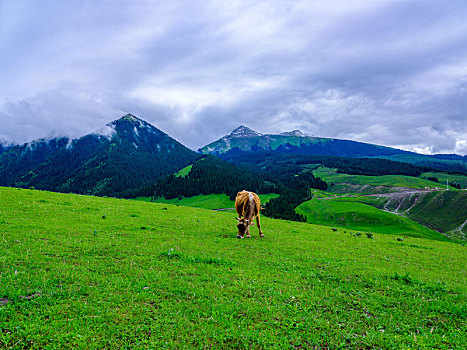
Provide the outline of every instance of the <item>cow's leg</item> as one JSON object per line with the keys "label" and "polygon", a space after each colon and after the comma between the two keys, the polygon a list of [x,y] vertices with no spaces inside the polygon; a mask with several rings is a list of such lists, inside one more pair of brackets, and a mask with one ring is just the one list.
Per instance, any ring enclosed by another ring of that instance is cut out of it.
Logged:
{"label": "cow's leg", "polygon": [[260,223],[260,217],[259,214],[256,218],[257,225],[259,230],[260,237],[265,237],[261,230]]}
{"label": "cow's leg", "polygon": [[249,231],[249,227],[247,227],[246,232],[246,236],[247,238],[251,238],[250,232]]}

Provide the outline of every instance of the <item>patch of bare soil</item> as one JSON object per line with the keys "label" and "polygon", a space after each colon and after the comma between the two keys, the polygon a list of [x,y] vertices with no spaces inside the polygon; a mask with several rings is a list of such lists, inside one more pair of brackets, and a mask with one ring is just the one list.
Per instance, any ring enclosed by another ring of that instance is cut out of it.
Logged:
{"label": "patch of bare soil", "polygon": [[24,299],[28,300],[38,296],[42,296],[41,295],[40,293],[33,293],[35,294],[31,294],[27,296],[21,296],[20,294],[20,299]]}

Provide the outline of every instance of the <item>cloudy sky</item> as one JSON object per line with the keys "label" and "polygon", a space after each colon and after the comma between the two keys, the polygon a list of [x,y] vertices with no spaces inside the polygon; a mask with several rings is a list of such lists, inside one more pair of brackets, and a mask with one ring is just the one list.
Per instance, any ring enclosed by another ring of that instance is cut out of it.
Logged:
{"label": "cloudy sky", "polygon": [[427,153],[467,153],[467,2],[463,0],[325,0],[211,1],[45,0],[0,0],[0,140],[19,143],[42,137],[84,135],[127,113],[131,113],[151,123],[194,150],[217,139],[242,124],[264,133],[276,133],[296,129],[317,136],[350,139]]}

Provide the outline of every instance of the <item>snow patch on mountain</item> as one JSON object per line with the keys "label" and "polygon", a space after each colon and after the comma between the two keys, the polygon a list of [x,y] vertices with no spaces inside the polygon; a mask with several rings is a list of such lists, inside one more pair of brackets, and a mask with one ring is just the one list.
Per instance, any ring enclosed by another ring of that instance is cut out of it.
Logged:
{"label": "snow patch on mountain", "polygon": [[227,149],[231,148],[230,147],[231,142],[230,141],[229,137],[224,137],[221,139],[224,143],[224,146],[223,147]]}
{"label": "snow patch on mountain", "polygon": [[67,150],[72,148],[73,144],[73,139],[69,138],[71,139],[68,139],[68,141],[66,147]]}

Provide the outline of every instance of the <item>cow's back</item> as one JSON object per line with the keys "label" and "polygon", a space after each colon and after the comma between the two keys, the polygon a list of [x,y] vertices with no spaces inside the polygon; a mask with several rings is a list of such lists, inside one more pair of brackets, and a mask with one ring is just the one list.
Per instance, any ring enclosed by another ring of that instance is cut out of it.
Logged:
{"label": "cow's back", "polygon": [[235,208],[239,216],[242,217],[244,214],[244,209],[246,205],[246,203],[249,197],[249,193],[247,191],[243,190],[243,191],[237,193],[235,204]]}
{"label": "cow's back", "polygon": [[250,194],[253,196],[254,202],[254,216],[258,216],[260,208],[260,200],[257,194],[252,192],[249,192],[244,190],[242,191],[237,193],[237,195],[235,203],[235,207],[238,214],[241,217],[245,215],[246,207],[247,209],[247,204],[249,200]]}

